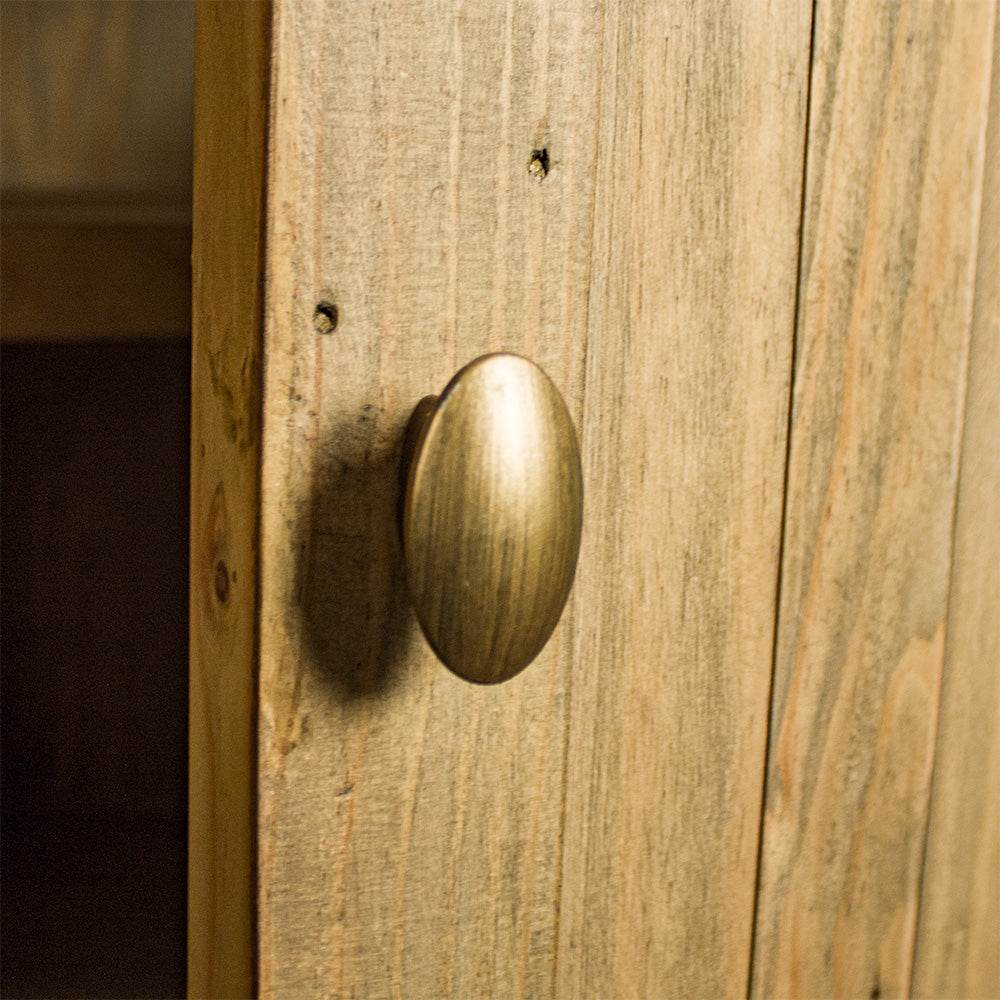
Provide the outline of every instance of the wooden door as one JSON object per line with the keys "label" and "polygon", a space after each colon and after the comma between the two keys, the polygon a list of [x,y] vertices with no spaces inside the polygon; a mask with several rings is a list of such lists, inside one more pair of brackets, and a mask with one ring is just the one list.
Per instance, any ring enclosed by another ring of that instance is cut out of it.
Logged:
{"label": "wooden door", "polygon": [[[336,996],[637,996],[990,991],[997,982],[997,608],[996,161],[985,156],[995,13],[992,3],[681,3],[303,2],[203,5],[198,22],[192,459],[190,989],[193,995]],[[408,605],[393,517],[401,435],[412,406],[474,356],[513,350],[541,363],[565,395],[581,439],[585,488],[584,536],[575,585],[559,628],[536,663],[510,682],[485,688],[460,681],[434,660]]]}

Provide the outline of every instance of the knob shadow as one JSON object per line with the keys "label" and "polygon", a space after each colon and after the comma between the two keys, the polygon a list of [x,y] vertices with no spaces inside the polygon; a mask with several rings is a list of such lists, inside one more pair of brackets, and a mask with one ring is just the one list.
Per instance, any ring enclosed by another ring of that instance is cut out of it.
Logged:
{"label": "knob shadow", "polygon": [[364,412],[334,430],[320,448],[312,488],[294,527],[294,599],[288,613],[296,615],[311,669],[344,703],[380,696],[398,682],[416,623],[409,606],[396,527],[397,483],[403,428],[388,441],[374,431],[374,416]]}

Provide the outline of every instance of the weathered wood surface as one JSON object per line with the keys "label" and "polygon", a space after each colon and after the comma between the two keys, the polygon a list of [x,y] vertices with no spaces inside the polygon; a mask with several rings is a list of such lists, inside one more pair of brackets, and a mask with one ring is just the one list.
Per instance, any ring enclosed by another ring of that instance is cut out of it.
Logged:
{"label": "weathered wood surface", "polygon": [[995,4],[987,3],[819,3],[815,33],[801,287],[786,522],[753,981],[757,996],[903,996],[909,989],[945,640],[952,530],[973,301]]}
{"label": "weathered wood surface", "polygon": [[989,128],[987,135],[975,294],[942,685],[912,987],[914,997],[1000,997],[1000,35],[995,26]]}
{"label": "weathered wood surface", "polygon": [[269,11],[264,3],[205,4],[199,6],[197,24],[192,366],[189,768],[189,913],[188,986],[191,997],[249,996],[254,988],[254,946],[253,907],[255,652],[260,400],[260,344],[263,301],[262,246]]}
{"label": "weathered wood surface", "polygon": [[[274,10],[261,513],[259,737],[259,963],[261,995],[640,995],[743,992],[746,988],[774,613],[795,284],[809,27],[804,5],[635,5],[359,4],[279,3]],[[575,591],[551,644],[525,673],[500,687],[473,687],[443,670],[420,637],[401,581],[394,515],[396,461],[407,414],[422,394],[438,391],[463,362],[489,350],[517,350],[542,364],[566,397],[583,438],[586,532]],[[314,311],[321,301],[337,305],[337,328]]]}
{"label": "weathered wood surface", "polygon": [[599,73],[601,92],[583,426],[587,489],[585,535],[577,584],[567,763],[557,994],[566,997],[740,996],[746,994],[773,643],[801,192],[810,19],[806,4],[620,4],[607,12]]}
{"label": "weathered wood surface", "polygon": [[[271,160],[262,536],[260,768],[260,964],[262,996],[543,994],[551,992],[559,889],[567,681],[572,659],[572,606],[546,651],[526,673],[501,687],[471,687],[436,663],[410,612],[400,571],[394,509],[399,444],[410,409],[426,392],[438,392],[462,363],[493,349],[526,353],[548,370],[580,422],[593,183],[596,27],[575,11],[539,24],[539,10],[491,4],[379,5],[286,3],[275,9],[275,127]],[[321,299],[337,304],[339,325],[329,335],[316,332],[313,313]],[[539,182],[528,173],[533,149],[548,149],[550,172]]]}

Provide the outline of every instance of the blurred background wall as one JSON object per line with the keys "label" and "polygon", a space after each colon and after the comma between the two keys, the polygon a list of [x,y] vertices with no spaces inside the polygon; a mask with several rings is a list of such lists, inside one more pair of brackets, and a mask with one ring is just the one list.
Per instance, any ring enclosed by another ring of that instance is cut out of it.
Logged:
{"label": "blurred background wall", "polygon": [[103,0],[62,0],[56,3],[31,0],[4,0],[0,13],[3,116],[0,128],[0,160],[5,198],[15,194],[44,200],[65,196],[87,202],[117,202],[126,207],[142,202],[167,205],[188,218],[191,190],[194,5],[183,0],[141,0],[137,2],[107,2]]}
{"label": "blurred background wall", "polygon": [[4,2],[0,9],[0,559],[0,709],[2,717],[0,992],[5,996],[181,996],[185,990],[189,340],[194,8],[181,0]]}

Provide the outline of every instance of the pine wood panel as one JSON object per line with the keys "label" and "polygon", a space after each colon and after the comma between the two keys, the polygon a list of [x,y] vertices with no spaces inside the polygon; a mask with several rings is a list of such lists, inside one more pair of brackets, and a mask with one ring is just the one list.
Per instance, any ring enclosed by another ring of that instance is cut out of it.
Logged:
{"label": "pine wood panel", "polygon": [[262,245],[269,10],[263,3],[199,4],[197,22],[192,364],[190,658],[189,731],[188,989],[191,996],[250,996],[254,988],[253,842],[256,597],[260,403],[260,345],[263,302]]}
{"label": "pine wood panel", "polygon": [[599,75],[602,86],[584,406],[584,466],[588,474],[585,534],[579,569],[569,723],[557,993],[566,997],[740,996],[747,988],[775,607],[794,311],[810,21],[807,4],[621,4],[607,14]]}
{"label": "pine wood panel", "polygon": [[921,997],[1000,997],[1000,615],[1000,327],[1000,34],[995,28],[989,129],[987,140],[974,307],[940,709],[914,966],[913,995]]}
{"label": "pine wood panel", "polygon": [[[808,52],[808,12],[795,2],[764,14],[758,7],[483,3],[277,4],[274,16],[262,459],[259,726],[259,966],[261,995],[651,995],[666,991],[743,992],[746,984],[778,555]],[[445,672],[421,640],[401,582],[394,516],[396,462],[406,417],[421,395],[438,390],[465,360],[501,348],[538,360],[565,394],[583,438],[586,503],[584,547],[575,592],[552,642],[527,672],[499,687],[472,687]],[[336,327],[316,309],[320,302],[337,305]]]}
{"label": "pine wood panel", "polygon": [[802,276],[785,535],[753,982],[757,995],[899,996],[908,993],[945,638],[952,525],[972,309],[995,5],[982,3],[820,3],[815,33]]}
{"label": "pine wood panel", "polygon": [[[472,687],[441,668],[418,632],[401,579],[394,513],[396,468],[406,418],[422,394],[439,391],[461,364],[491,349],[527,353],[549,372],[580,422],[595,141],[597,23],[575,4],[568,9],[483,3],[360,7],[348,3],[278,5],[275,30],[275,128],[271,160],[262,542],[260,730],[260,967],[262,996],[551,994],[559,886],[567,679],[571,667],[573,607],[540,659],[525,674],[499,687]],[[330,334],[317,333],[313,313],[320,300],[337,305],[339,323]],[[534,150],[546,149],[551,169],[540,181],[528,172]]]}

